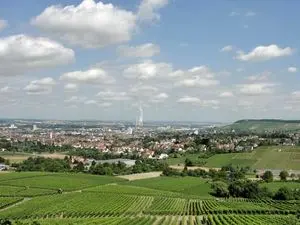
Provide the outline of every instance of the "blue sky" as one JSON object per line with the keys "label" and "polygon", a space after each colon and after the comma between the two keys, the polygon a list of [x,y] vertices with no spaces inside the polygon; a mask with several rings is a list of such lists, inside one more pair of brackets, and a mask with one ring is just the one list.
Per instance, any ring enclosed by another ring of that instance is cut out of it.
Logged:
{"label": "blue sky", "polygon": [[2,0],[0,4],[0,71],[0,117],[62,119],[135,120],[140,103],[144,110],[145,120],[232,121],[243,118],[272,118],[297,119],[300,108],[299,47],[300,43],[298,26],[300,2],[279,0],[273,1],[214,1],[150,0],[134,0],[130,1],[112,0],[30,0],[26,1]]}

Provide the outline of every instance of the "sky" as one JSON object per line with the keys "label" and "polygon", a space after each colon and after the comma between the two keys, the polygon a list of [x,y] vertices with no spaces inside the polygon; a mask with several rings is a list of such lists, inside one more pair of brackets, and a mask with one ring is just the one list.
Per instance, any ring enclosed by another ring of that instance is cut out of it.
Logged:
{"label": "sky", "polygon": [[81,120],[124,120],[135,121],[138,115],[139,105],[143,108],[145,121],[201,121],[230,122],[240,119],[268,118],[299,119],[300,105],[300,85],[299,62],[300,30],[298,26],[300,1],[276,0],[272,1],[198,0],[101,0],[29,0],[25,1],[13,0],[1,0],[0,5],[0,118],[60,119]]}

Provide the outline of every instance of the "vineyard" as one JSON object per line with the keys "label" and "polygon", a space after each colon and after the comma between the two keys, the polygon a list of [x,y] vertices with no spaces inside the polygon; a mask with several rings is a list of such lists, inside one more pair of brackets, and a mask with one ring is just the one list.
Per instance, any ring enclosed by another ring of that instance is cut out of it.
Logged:
{"label": "vineyard", "polygon": [[[193,225],[197,224],[210,225],[256,224],[267,225],[287,224],[292,225],[297,224],[297,218],[300,212],[300,201],[249,200],[236,198],[222,199],[207,198],[207,194],[202,196],[198,195],[185,194],[184,190],[205,187],[206,183],[201,180],[179,178],[176,185],[176,178],[169,179],[155,178],[158,182],[152,183],[153,179],[149,179],[142,181],[128,182],[119,178],[95,176],[80,174],[28,174],[17,177],[15,172],[10,175],[0,176],[0,219],[7,219],[31,223],[36,221],[43,225],[54,224],[107,224],[168,225]],[[59,193],[57,189],[63,189]]]}

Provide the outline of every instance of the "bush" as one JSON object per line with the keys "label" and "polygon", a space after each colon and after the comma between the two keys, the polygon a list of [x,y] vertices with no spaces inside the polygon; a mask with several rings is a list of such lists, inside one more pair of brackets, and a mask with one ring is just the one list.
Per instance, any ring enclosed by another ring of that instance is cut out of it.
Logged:
{"label": "bush", "polygon": [[284,181],[286,181],[288,176],[289,176],[289,173],[286,171],[281,171],[279,175],[281,180]]}
{"label": "bush", "polygon": [[273,173],[270,171],[265,171],[265,172],[262,177],[263,180],[268,183],[273,182]]}

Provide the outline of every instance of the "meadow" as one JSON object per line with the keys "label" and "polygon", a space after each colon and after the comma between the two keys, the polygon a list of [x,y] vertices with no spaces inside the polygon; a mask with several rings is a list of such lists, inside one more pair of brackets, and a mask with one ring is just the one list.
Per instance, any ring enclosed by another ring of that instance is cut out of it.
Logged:
{"label": "meadow", "polygon": [[211,157],[207,159],[206,167],[215,167],[219,168],[223,166],[231,164],[241,166],[248,166],[252,168],[261,169],[277,169],[296,170],[300,170],[300,147],[282,146],[272,146],[268,147],[260,147],[251,152],[241,153],[236,153],[218,154]]}
{"label": "meadow", "polygon": [[[115,177],[95,176],[86,174],[38,173],[0,173],[0,219],[10,219],[15,224],[38,224],[45,225],[60,224],[64,225],[79,224],[129,225],[133,224],[140,225],[164,225],[183,224],[188,225],[205,224],[209,225],[234,224],[240,225],[245,224],[280,224],[284,221],[291,223],[296,220],[296,214],[300,209],[300,201],[291,202],[267,200],[227,199],[216,199],[209,195],[210,185],[208,181],[200,178],[190,177],[161,177],[130,181]],[[62,193],[57,192],[57,188],[64,188]]]}
{"label": "meadow", "polygon": [[22,152],[0,152],[0,157],[2,157],[9,160],[11,164],[12,163],[19,163],[29,158],[30,157],[37,157],[37,156],[49,158],[54,158],[63,159],[66,155],[62,153],[43,153],[37,154]]}

